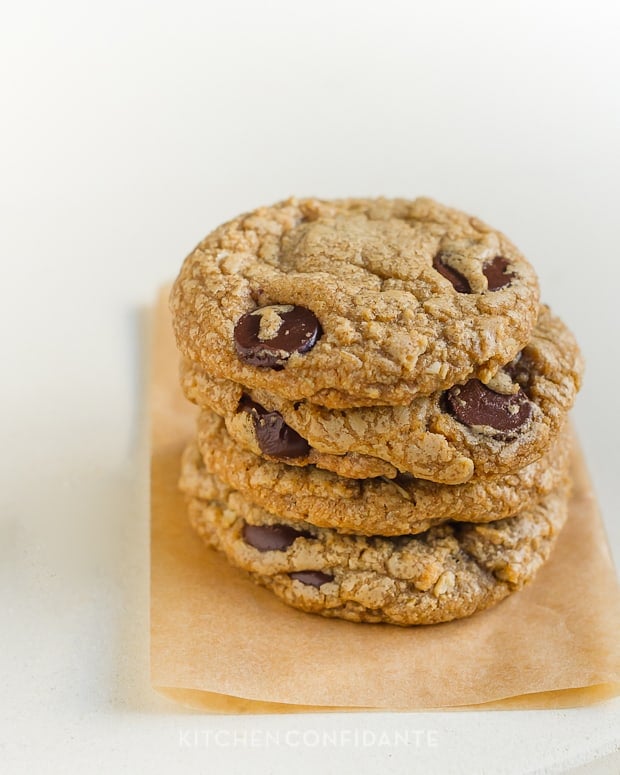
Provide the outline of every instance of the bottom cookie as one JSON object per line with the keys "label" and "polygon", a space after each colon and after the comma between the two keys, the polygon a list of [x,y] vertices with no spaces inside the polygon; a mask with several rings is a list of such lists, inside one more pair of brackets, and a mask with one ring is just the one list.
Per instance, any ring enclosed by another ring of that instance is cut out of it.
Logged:
{"label": "bottom cookie", "polygon": [[360,622],[385,622],[403,626],[444,622],[469,616],[498,602],[530,581],[548,557],[567,516],[568,483],[564,483],[537,504],[516,516],[484,524],[446,522],[417,535],[385,537],[341,534],[332,529],[316,527],[301,521],[280,518],[251,503],[240,493],[223,486],[218,497],[218,481],[213,478],[213,499],[188,498],[190,523],[206,543],[223,552],[231,564],[249,573],[254,581],[270,589],[285,602],[304,611]]}

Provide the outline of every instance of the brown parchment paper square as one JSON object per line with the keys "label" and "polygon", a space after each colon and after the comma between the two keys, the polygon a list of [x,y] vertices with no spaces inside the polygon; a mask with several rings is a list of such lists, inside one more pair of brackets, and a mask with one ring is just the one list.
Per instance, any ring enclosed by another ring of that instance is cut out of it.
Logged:
{"label": "brown parchment paper square", "polygon": [[151,676],[154,689],[187,705],[213,712],[290,712],[314,710],[359,709],[413,710],[478,706],[510,708],[576,706],[620,693],[620,595],[603,527],[581,452],[576,448],[573,463],[574,490],[568,522],[549,561],[532,584],[490,610],[456,622],[414,628],[360,624],[328,619],[291,609],[265,589],[257,587],[213,550],[207,549],[190,528],[177,484],[181,451],[193,433],[196,411],[183,397],[178,386],[178,358],[172,335],[167,305],[168,289],[162,290],[153,315],[152,368],[150,389],[152,450],[151,469]]}

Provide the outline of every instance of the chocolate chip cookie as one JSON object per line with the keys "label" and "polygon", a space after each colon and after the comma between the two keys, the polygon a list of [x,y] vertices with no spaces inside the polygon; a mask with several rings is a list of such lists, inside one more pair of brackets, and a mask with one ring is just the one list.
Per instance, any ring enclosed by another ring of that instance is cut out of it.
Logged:
{"label": "chocolate chip cookie", "polygon": [[506,237],[470,216],[429,200],[348,199],[336,201],[290,200],[240,216],[215,230],[188,256],[171,292],[171,307],[178,346],[186,358],[212,376],[232,380],[251,389],[262,389],[291,401],[307,400],[330,408],[409,404],[416,396],[429,395],[470,379],[488,383],[500,367],[514,359],[530,338],[538,313],[538,282],[532,267]]}
{"label": "chocolate chip cookie", "polygon": [[514,473],[483,480],[475,479],[461,485],[442,485],[401,474],[393,480],[381,477],[369,479],[347,479],[311,466],[296,468],[270,461],[238,447],[227,433],[222,418],[204,410],[198,421],[198,447],[191,444],[184,456],[180,486],[189,495],[205,498],[205,487],[210,488],[212,475],[271,513],[350,533],[392,535],[421,532],[445,520],[487,522],[512,515],[528,507],[553,490],[566,475],[571,440],[564,433],[549,455]]}
{"label": "chocolate chip cookie", "polygon": [[561,429],[580,385],[583,365],[578,347],[568,328],[543,305],[531,340],[512,362],[504,366],[487,386],[475,379],[430,396],[419,397],[406,407],[371,407],[333,411],[309,402],[291,402],[265,390],[248,388],[229,380],[214,378],[186,359],[181,366],[181,384],[187,397],[202,407],[207,407],[224,417],[229,434],[243,447],[271,459],[294,465],[312,465],[355,478],[382,476],[393,478],[399,472],[447,484],[463,483],[473,475],[493,477],[527,465],[545,453]]}
{"label": "chocolate chip cookie", "polygon": [[270,589],[289,605],[309,612],[361,622],[385,622],[400,625],[431,624],[468,616],[501,600],[531,580],[549,555],[567,514],[567,485],[563,483],[540,502],[517,516],[481,525],[446,523],[415,536],[405,535],[395,537],[347,535],[268,513],[237,492],[231,491],[226,496],[215,488],[210,499],[192,498],[189,502],[190,522],[206,543],[224,552],[230,563],[248,572],[255,581]]}

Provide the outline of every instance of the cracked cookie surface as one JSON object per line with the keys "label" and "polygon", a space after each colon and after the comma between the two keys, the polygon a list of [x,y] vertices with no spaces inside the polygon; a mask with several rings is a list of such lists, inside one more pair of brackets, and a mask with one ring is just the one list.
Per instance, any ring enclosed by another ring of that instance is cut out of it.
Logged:
{"label": "cracked cookie surface", "polygon": [[[306,401],[293,402],[261,389],[251,389],[229,380],[215,378],[185,359],[181,366],[181,384],[186,396],[192,401],[223,416],[230,435],[244,448],[290,465],[313,465],[355,478],[382,476],[392,478],[400,472],[446,484],[463,483],[473,476],[492,477],[526,466],[545,453],[561,430],[580,385],[583,367],[580,351],[569,329],[544,305],[530,341],[514,361],[502,368],[487,387],[474,380],[462,386],[415,399],[407,407],[368,407],[345,410],[331,410]],[[486,411],[489,422],[504,428],[500,430],[480,422]],[[295,435],[297,444],[292,458],[289,431]]]}
{"label": "cracked cookie surface", "polygon": [[282,463],[271,462],[238,447],[227,433],[222,420],[214,413],[202,412],[198,422],[198,446],[192,443],[184,453],[180,486],[186,494],[203,498],[212,484],[212,475],[269,512],[350,533],[392,535],[422,532],[431,526],[446,520],[474,522],[488,522],[515,514],[551,492],[566,476],[570,450],[570,437],[563,433],[550,455],[514,473],[485,480],[473,480],[461,485],[442,485],[410,477],[359,479],[347,479],[311,466],[295,468]]}
{"label": "cracked cookie surface", "polygon": [[223,552],[231,564],[248,572],[254,581],[270,589],[288,604],[304,611],[361,622],[385,622],[400,625],[431,624],[468,616],[498,602],[531,580],[548,557],[567,516],[567,485],[562,485],[536,505],[516,516],[482,525],[446,523],[415,536],[408,535],[394,537],[343,535],[333,530],[318,528],[305,522],[274,516],[212,478],[213,486],[205,489],[204,498],[189,498],[189,515],[192,526],[207,544]]}
{"label": "cracked cookie surface", "polygon": [[253,389],[264,389],[292,401],[305,399],[331,408],[408,404],[416,395],[426,395],[474,377],[487,382],[502,365],[512,360],[528,341],[538,313],[538,284],[533,268],[505,236],[472,217],[429,200],[350,199],[331,201],[293,199],[240,216],[216,229],[187,257],[170,295],[177,344],[184,356],[213,376],[227,378]]}

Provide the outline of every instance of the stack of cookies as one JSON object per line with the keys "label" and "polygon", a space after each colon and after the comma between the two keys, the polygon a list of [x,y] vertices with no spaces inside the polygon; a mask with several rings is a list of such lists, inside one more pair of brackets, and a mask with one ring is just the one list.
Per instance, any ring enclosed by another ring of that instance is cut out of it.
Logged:
{"label": "stack of cookies", "polygon": [[566,420],[580,383],[583,363],[571,332],[540,300],[534,269],[505,236],[475,218],[428,200],[291,200],[238,217],[212,232],[186,260],[170,295],[175,333],[182,356],[181,381],[186,397],[201,407],[196,436],[183,454],[181,486],[188,499],[191,524],[208,544],[222,551],[229,561],[294,607],[328,616],[405,625],[432,623],[468,616],[497,602],[530,581],[549,556],[568,513],[570,438]]}

